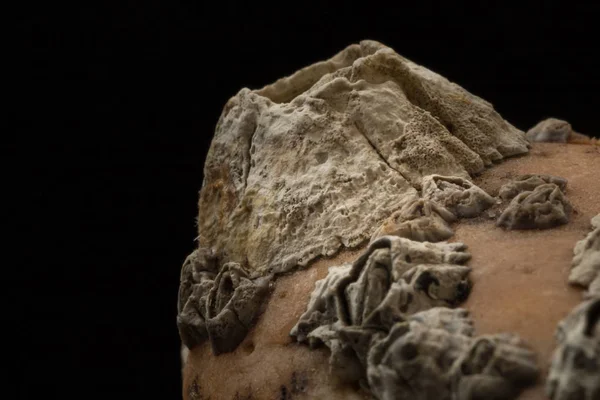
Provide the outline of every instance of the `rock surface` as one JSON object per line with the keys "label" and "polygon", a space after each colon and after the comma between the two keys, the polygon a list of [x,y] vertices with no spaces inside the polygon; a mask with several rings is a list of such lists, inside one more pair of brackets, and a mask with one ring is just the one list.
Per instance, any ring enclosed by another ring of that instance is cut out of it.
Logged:
{"label": "rock surface", "polygon": [[[598,213],[600,193],[596,172],[600,167],[600,149],[588,146],[535,143],[527,157],[512,158],[474,178],[472,182],[493,196],[498,196],[500,187],[522,174],[539,174],[560,175],[569,181],[569,198],[575,211],[569,223],[553,229],[543,230],[508,231],[495,227],[495,222],[486,216],[487,212],[476,218],[459,220],[452,227],[456,234],[450,240],[468,243],[472,266],[469,276],[473,284],[470,295],[462,306],[470,312],[476,336],[494,335],[500,332],[514,332],[524,339],[536,353],[542,377],[534,388],[524,390],[518,400],[547,400],[544,387],[551,357],[556,345],[554,334],[557,325],[581,300],[581,290],[567,284],[574,244],[590,232],[590,219]],[[343,251],[333,257],[317,260],[309,268],[276,278],[274,291],[266,301],[266,309],[244,340],[233,352],[214,356],[208,341],[192,349],[184,373],[184,400],[229,398],[276,399],[364,399],[371,398],[368,393],[356,386],[338,382],[329,369],[330,352],[325,347],[313,349],[296,341],[289,333],[305,310],[316,282],[326,277],[330,267],[353,261],[365,250],[364,246],[356,250]],[[500,205],[495,205],[489,210],[494,213]]]}
{"label": "rock surface", "polygon": [[199,203],[199,245],[217,251],[224,261],[239,262],[255,275],[271,272],[281,273],[306,264],[320,256],[330,256],[343,247],[354,247],[367,241],[383,221],[402,206],[401,201],[406,196],[416,195],[424,176],[434,174],[467,178],[504,157],[526,153],[529,145],[523,133],[502,119],[490,104],[427,69],[416,65],[378,42],[364,41],[345,49],[330,60],[307,67],[260,90],[243,89],[227,103],[219,120],[206,161]]}
{"label": "rock surface", "polygon": [[[467,261],[444,256],[462,251],[460,244],[414,242],[447,240],[455,230],[460,238],[463,226],[485,226],[501,209],[484,182],[476,177],[495,161],[527,152],[530,145],[522,133],[500,118],[490,104],[376,42],[366,41],[349,47],[331,59],[306,68],[258,91],[243,89],[224,106],[205,165],[205,179],[199,196],[199,247],[183,265],[178,307],[178,323],[182,340],[191,347],[184,373],[184,398],[273,398],[363,398],[367,389],[382,399],[404,390],[430,399],[431,389],[444,398],[511,398],[538,373],[531,354],[514,335],[491,333],[483,338],[473,338],[473,322],[461,311],[438,307],[458,304],[468,295],[467,266],[444,264]],[[572,210],[560,181],[539,184],[527,191],[515,184],[517,192],[498,220],[499,225],[520,228],[545,228],[566,222]],[[408,381],[408,387],[396,387],[416,365],[434,365],[425,361],[412,365],[422,348],[433,346],[438,339],[442,344],[437,372]],[[322,268],[340,264],[326,261],[345,248],[363,248],[370,237],[372,243],[353,264],[332,268],[328,276],[312,262],[324,256]],[[287,335],[295,322],[294,334],[302,341],[327,344],[330,353],[291,344]],[[323,279],[308,303],[307,296],[320,275]],[[489,322],[494,307],[479,317]],[[334,376],[323,365],[328,355]],[[475,241],[485,241],[486,232],[477,235]],[[527,299],[529,294],[521,293],[513,299]],[[576,225],[580,214],[574,201]],[[524,171],[538,174],[549,173],[542,170]],[[276,291],[265,301],[271,287]],[[297,270],[312,263],[310,270]]]}

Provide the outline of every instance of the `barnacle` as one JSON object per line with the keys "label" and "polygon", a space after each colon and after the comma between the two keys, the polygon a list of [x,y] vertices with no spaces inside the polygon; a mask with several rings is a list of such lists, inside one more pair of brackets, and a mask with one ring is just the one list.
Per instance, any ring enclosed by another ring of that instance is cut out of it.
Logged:
{"label": "barnacle", "polygon": [[251,279],[245,269],[238,264],[233,262],[225,263],[217,274],[217,258],[209,251],[203,248],[194,251],[186,260],[182,268],[181,280],[178,304],[177,324],[183,342],[189,349],[209,338],[214,353],[217,354],[234,350],[244,338],[251,324],[260,310],[262,300],[268,292],[270,276]]}
{"label": "barnacle", "polygon": [[553,183],[547,183],[536,187],[534,190],[522,192],[513,198],[508,206],[500,216],[497,221],[497,225],[505,227],[508,229],[545,229],[567,223],[572,209],[570,204],[559,187]]}
{"label": "barnacle", "polygon": [[463,217],[468,218],[477,216],[495,203],[495,199],[480,188],[464,178],[453,176],[429,175],[423,178],[422,189],[423,197],[442,205],[457,217]]}
{"label": "barnacle", "polygon": [[526,132],[527,139],[533,142],[553,142],[566,143],[572,131],[571,125],[566,121],[553,118],[549,118],[540,122]]}
{"label": "barnacle", "polygon": [[518,337],[507,334],[490,335],[473,338],[468,334],[452,331],[418,321],[414,319],[394,325],[388,336],[374,344],[369,352],[367,374],[370,388],[378,399],[406,398],[423,400],[454,399],[506,399],[513,398],[521,388],[534,382],[538,373],[534,353],[525,347]]}
{"label": "barnacle", "polygon": [[573,267],[569,276],[569,283],[576,284],[589,288],[586,295],[591,296],[595,295],[600,297],[600,213],[597,216],[592,219],[592,226],[595,228],[588,234],[586,238],[578,242],[575,246],[574,251],[574,255],[572,263]]}
{"label": "barnacle", "polygon": [[520,193],[526,191],[532,191],[539,186],[549,183],[555,184],[564,192],[567,185],[567,180],[561,177],[539,174],[526,174],[520,176],[501,187],[499,191],[499,197],[505,200],[511,200]]}
{"label": "barnacle", "polygon": [[[470,268],[460,265],[469,259],[470,255],[464,252],[465,246],[460,243],[422,243],[403,238],[390,236],[378,239],[351,265],[330,268],[328,276],[317,282],[315,290],[312,294],[306,311],[291,332],[300,342],[308,341],[312,346],[323,343],[331,350],[330,364],[333,371],[343,379],[358,380],[364,375],[367,352],[373,340],[380,338],[398,321],[404,321],[411,315],[437,307],[456,305],[467,297],[470,289],[468,275]],[[447,314],[439,317],[439,321],[451,324]]]}

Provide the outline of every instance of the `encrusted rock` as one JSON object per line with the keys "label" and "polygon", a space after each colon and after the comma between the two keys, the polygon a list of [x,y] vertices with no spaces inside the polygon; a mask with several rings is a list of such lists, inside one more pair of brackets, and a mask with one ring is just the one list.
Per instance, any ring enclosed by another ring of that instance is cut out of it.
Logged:
{"label": "encrusted rock", "polygon": [[297,266],[303,266],[321,255],[330,256],[343,247],[353,247],[367,241],[387,217],[401,208],[404,197],[417,195],[423,177],[432,174],[465,178],[502,158],[527,152],[529,145],[524,134],[502,119],[490,104],[434,73],[411,62],[380,43],[365,41],[347,48],[331,59],[303,69],[260,90],[243,89],[227,103],[216,127],[215,135],[205,163],[204,180],[200,195],[198,225],[200,246],[218,250],[225,262],[231,261],[246,265],[251,276],[288,271]]}
{"label": "encrusted rock", "polygon": [[572,263],[573,267],[569,276],[569,283],[579,285],[588,288],[586,296],[600,296],[600,213],[592,219],[592,225],[594,229],[588,234],[586,238],[578,242],[575,246],[574,251],[574,255]]}
{"label": "encrusted rock", "polygon": [[262,277],[252,280],[245,269],[236,263],[225,263],[217,274],[217,257],[209,250],[201,248],[193,252],[185,261],[182,270],[178,304],[178,314],[177,321],[180,334],[183,343],[187,348],[191,348],[209,338],[214,354],[231,351],[236,348],[245,336],[248,330],[261,308],[262,300],[268,292],[270,276]]}
{"label": "encrusted rock", "polygon": [[508,183],[502,186],[499,191],[499,197],[504,200],[510,200],[517,196],[520,193],[526,191],[532,191],[539,186],[549,183],[555,184],[564,192],[567,186],[567,180],[561,177],[539,174],[526,174],[520,176]]}
{"label": "encrusted rock", "polygon": [[577,306],[559,325],[556,334],[558,346],[553,356],[549,375],[547,380],[546,391],[551,400],[596,400],[600,398],[600,297],[595,297]]}
{"label": "encrusted rock", "polygon": [[513,198],[508,206],[500,216],[497,221],[497,225],[510,229],[545,229],[568,223],[572,208],[559,186],[553,183],[547,183],[536,187],[533,191],[526,191],[522,192]]}
{"label": "encrusted rock", "polygon": [[394,325],[388,336],[374,344],[369,351],[367,375],[370,388],[378,399],[411,399],[426,400],[511,399],[515,397],[520,389],[533,383],[538,374],[534,353],[525,347],[517,336],[506,334],[490,335],[473,338],[467,334],[428,324],[428,321],[420,322],[413,318],[408,321]]}
{"label": "encrusted rock", "polygon": [[479,215],[495,203],[495,199],[481,189],[469,181],[463,178],[437,175],[430,175],[423,178],[422,191],[423,197],[440,204],[450,211],[457,217],[471,218]]}

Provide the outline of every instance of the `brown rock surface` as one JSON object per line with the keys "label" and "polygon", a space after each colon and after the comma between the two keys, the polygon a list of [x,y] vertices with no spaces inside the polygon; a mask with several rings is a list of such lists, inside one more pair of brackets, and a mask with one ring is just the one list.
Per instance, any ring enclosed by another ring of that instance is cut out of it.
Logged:
{"label": "brown rock surface", "polygon": [[[471,311],[478,335],[505,331],[517,333],[532,346],[538,355],[543,379],[547,374],[550,358],[555,347],[554,332],[559,321],[565,317],[571,309],[582,301],[581,289],[570,286],[567,281],[571,267],[574,244],[589,232],[591,218],[600,211],[600,148],[594,146],[536,143],[528,156],[512,159],[490,169],[474,179],[474,183],[493,195],[497,194],[499,187],[516,175],[532,173],[548,174],[563,177],[568,180],[566,195],[575,209],[568,224],[553,229],[526,231],[505,231],[494,226],[494,220],[462,220],[455,228],[455,236],[450,240],[467,243],[471,254],[473,290],[463,306]],[[524,392],[520,398],[524,400],[545,399],[541,382],[536,387]]]}
{"label": "brown rock surface", "polygon": [[[529,400],[544,399],[543,382],[555,343],[553,335],[557,324],[582,299],[580,290],[567,284],[575,243],[588,233],[591,218],[600,211],[600,147],[568,144],[535,143],[529,155],[508,160],[485,171],[474,179],[474,183],[493,195],[497,195],[500,186],[520,174],[539,173],[564,177],[569,181],[565,194],[575,209],[568,224],[544,231],[506,231],[495,226],[495,221],[486,217],[490,212],[498,215],[503,204],[475,219],[463,220],[454,225],[455,233],[451,240],[467,243],[471,255],[473,290],[464,307],[471,311],[478,334],[508,332],[519,334],[538,354],[543,377],[537,386],[523,393],[520,399]],[[367,393],[356,388],[337,384],[328,372],[328,351],[324,348],[312,351],[308,346],[295,343],[288,334],[305,309],[316,281],[327,276],[327,267],[351,261],[364,249],[360,248],[353,251],[345,251],[332,258],[319,259],[308,268],[277,279],[265,312],[243,342],[234,352],[213,356],[208,342],[191,350],[184,370],[183,397],[190,400],[209,399],[299,399],[303,398],[352,399],[370,398]]]}

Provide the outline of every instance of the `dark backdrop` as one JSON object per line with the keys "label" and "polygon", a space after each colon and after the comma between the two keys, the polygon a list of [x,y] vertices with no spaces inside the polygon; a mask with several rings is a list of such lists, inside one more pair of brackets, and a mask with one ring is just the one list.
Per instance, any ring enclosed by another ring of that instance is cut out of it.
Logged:
{"label": "dark backdrop", "polygon": [[597,34],[594,10],[585,2],[557,5],[532,1],[510,8],[503,2],[452,3],[442,6],[427,2],[396,2],[392,9],[371,2],[333,7],[326,3],[282,2],[271,8],[252,1],[247,4],[145,0],[123,0],[103,3],[82,2],[76,6],[53,3],[19,16],[16,39],[27,51],[25,81],[34,88],[21,90],[14,98],[21,129],[10,141],[20,152],[13,176],[19,205],[27,211],[20,215],[26,249],[12,268],[20,272],[18,280],[10,284],[17,289],[20,320],[15,329],[23,344],[15,371],[21,371],[16,398],[62,398],[73,392],[80,398],[176,399],[180,397],[179,344],[175,321],[179,268],[186,255],[194,249],[196,205],[205,155],[223,104],[242,87],[258,88],[311,63],[328,58],[351,43],[367,38],[381,41],[407,57],[443,75],[494,104],[502,116],[524,131],[544,117],[553,116],[569,120],[577,131],[597,136],[598,79]]}

